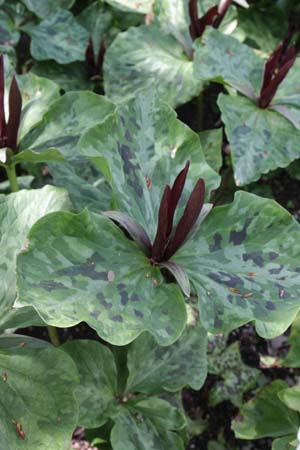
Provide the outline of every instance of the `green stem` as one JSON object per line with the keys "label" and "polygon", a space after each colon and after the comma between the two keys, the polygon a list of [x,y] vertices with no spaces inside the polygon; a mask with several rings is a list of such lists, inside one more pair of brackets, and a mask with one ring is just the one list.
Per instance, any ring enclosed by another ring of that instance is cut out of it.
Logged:
{"label": "green stem", "polygon": [[5,168],[10,185],[11,191],[12,192],[16,192],[19,190],[16,172],[15,167],[16,166],[12,164],[10,165],[6,165]]}
{"label": "green stem", "polygon": [[59,337],[57,328],[53,326],[49,326],[47,327],[50,340],[53,345],[57,347],[61,345],[60,339]]}

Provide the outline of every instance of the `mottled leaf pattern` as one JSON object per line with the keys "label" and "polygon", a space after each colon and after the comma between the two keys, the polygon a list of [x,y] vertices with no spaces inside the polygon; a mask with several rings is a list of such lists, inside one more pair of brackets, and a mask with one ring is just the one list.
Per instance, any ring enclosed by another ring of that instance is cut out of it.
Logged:
{"label": "mottled leaf pattern", "polygon": [[108,218],[86,212],[78,215],[67,213],[49,215],[35,225],[29,235],[28,249],[18,257],[18,289],[19,295],[17,303],[19,306],[32,305],[47,323],[61,327],[68,327],[83,321],[87,322],[105,340],[117,345],[129,343],[143,331],[148,331],[154,335],[160,345],[171,345],[180,335],[186,323],[186,310],[181,292],[175,284],[165,284],[159,269],[152,267],[142,251]]}
{"label": "mottled leaf pattern", "polygon": [[125,212],[137,221],[148,233],[151,239],[154,239],[157,224],[158,210],[163,190],[163,186],[168,183],[172,184],[176,176],[183,168],[187,160],[191,160],[188,177],[179,207],[178,215],[182,214],[186,201],[198,179],[202,177],[205,181],[207,194],[219,185],[219,176],[206,164],[202,151],[199,137],[186,126],[176,119],[176,115],[172,109],[157,99],[149,92],[145,92],[118,109],[115,114],[110,116],[101,124],[94,127],[82,137],[79,143],[79,152],[85,156],[93,159],[112,186],[114,195],[113,209]]}
{"label": "mottled leaf pattern", "polygon": [[128,363],[129,375],[126,388],[127,392],[142,392],[146,394],[159,394],[163,388],[168,391],[177,391],[188,384],[194,389],[199,390],[204,382],[207,374],[206,347],[207,342],[206,333],[199,323],[194,327],[188,327],[183,334],[172,346],[166,347],[158,347],[154,339],[146,333],[143,334],[132,343],[128,353]]}
{"label": "mottled leaf pattern", "polygon": [[223,378],[215,383],[210,390],[209,395],[209,400],[211,405],[215,406],[223,401],[228,400],[239,407],[242,405],[244,393],[256,387],[258,383],[263,381],[263,376],[259,370],[244,364],[241,358],[238,343],[236,342],[224,349],[219,349],[218,343],[221,341],[226,342],[224,336],[220,335],[216,336],[212,336],[209,340],[209,345],[210,351],[208,357],[208,372]]}
{"label": "mottled leaf pattern", "polygon": [[172,430],[181,429],[185,425],[183,416],[173,407],[167,402],[160,399],[153,398],[141,401],[132,406],[131,411],[124,409],[115,419],[115,423],[111,435],[111,443],[114,450],[133,450],[145,448],[148,450],[164,450],[169,449],[180,450],[184,450],[183,442],[179,436]]}
{"label": "mottled leaf pattern", "polygon": [[53,13],[38,25],[27,29],[31,37],[31,44],[30,48],[32,56],[37,60],[43,60],[52,59],[61,64],[67,64],[76,61],[83,61],[85,57],[85,53],[88,42],[89,35],[85,28],[78,24],[76,20],[69,11],[58,8]]}
{"label": "mottled leaf pattern", "polygon": [[15,29],[13,21],[11,19],[7,13],[3,10],[1,10],[0,13],[0,44],[2,45],[11,46],[15,45],[18,41],[20,35],[18,31]]}
{"label": "mottled leaf pattern", "polygon": [[39,77],[31,73],[30,73],[16,77],[17,79],[18,85],[22,95],[22,115],[19,133],[19,139],[22,139],[30,130],[34,125],[42,119],[43,115],[49,108],[52,102],[59,98],[59,87],[54,83],[48,79]]}
{"label": "mottled leaf pattern", "polygon": [[261,175],[279,167],[286,167],[294,160],[300,157],[300,150],[299,145],[300,133],[291,122],[277,112],[270,109],[262,109],[258,107],[250,100],[245,97],[235,96],[237,97],[221,95],[218,100],[218,103],[222,113],[222,119],[225,124],[226,134],[231,146],[235,180],[237,185],[245,185],[260,178]]}
{"label": "mottled leaf pattern", "polygon": [[283,364],[284,366],[288,367],[299,368],[300,366],[300,349],[299,345],[300,339],[300,315],[297,315],[296,319],[295,320],[292,325],[290,335],[288,339],[288,343],[290,344],[290,348],[289,351],[284,359]]}
{"label": "mottled leaf pattern", "polygon": [[26,7],[36,15],[41,18],[47,18],[50,14],[54,14],[58,8],[67,9],[71,8],[75,0],[22,0]]}
{"label": "mottled leaf pattern", "polygon": [[222,147],[223,133],[221,128],[217,129],[213,129],[200,132],[199,135],[205,157],[208,164],[217,172],[219,172],[223,162],[222,159]]}
{"label": "mottled leaf pattern", "polygon": [[79,416],[78,423],[82,426],[90,428],[98,427],[105,423],[114,413],[117,407],[117,370],[112,352],[106,347],[95,341],[87,340],[74,340],[63,345],[61,348],[71,356],[76,364],[80,378],[80,383],[75,392],[76,397],[79,403]]}
{"label": "mottled leaf pattern", "polygon": [[290,409],[299,413],[300,411],[300,387],[298,386],[295,386],[288,388],[282,390],[282,391],[278,392],[278,396],[281,401]]}
{"label": "mottled leaf pattern", "polygon": [[195,44],[195,73],[200,80],[214,80],[228,84],[250,98],[254,98],[259,95],[263,77],[263,60],[256,55],[251,48],[241,43],[236,39],[231,36],[225,35],[217,30],[210,28],[205,33],[202,38],[197,40]]}
{"label": "mottled leaf pattern", "polygon": [[[52,448],[56,450],[65,450],[75,427],[77,423],[77,414],[78,408],[74,394],[74,390],[79,382],[76,367],[70,357],[60,350],[54,348],[47,343],[39,340],[22,336],[12,336],[0,336],[0,434],[1,448],[9,450],[21,449],[26,450],[38,449],[45,450]],[[22,433],[18,432],[17,425]]]}
{"label": "mottled leaf pattern", "polygon": [[281,380],[276,380],[269,385],[261,389],[254,398],[244,405],[241,409],[242,420],[237,420],[233,421],[232,427],[237,438],[248,439],[253,439],[265,437],[278,437],[292,434],[296,437],[299,426],[299,421],[297,413],[291,410],[279,400],[277,394],[284,389],[288,387],[287,383]]}
{"label": "mottled leaf pattern", "polygon": [[92,89],[92,81],[89,79],[85,65],[81,62],[75,62],[68,64],[60,64],[52,60],[45,61],[37,61],[30,71],[41,77],[46,77],[56,83],[59,87],[65,91],[88,90]]}
{"label": "mottled leaf pattern", "polygon": [[[52,187],[47,186],[40,190],[21,191],[15,194],[6,195],[0,195],[0,240],[2,249],[0,259],[0,276],[2,280],[0,290],[0,325],[1,329],[5,329],[6,320],[11,320],[12,314],[11,309],[16,296],[15,263],[17,254],[26,243],[25,238],[31,227],[39,218],[50,212],[69,208],[70,204],[65,191]],[[19,311],[15,312],[19,315]],[[35,318],[34,314],[31,315]]]}
{"label": "mottled leaf pattern", "polygon": [[185,268],[196,291],[199,300],[200,318],[205,326],[214,332],[228,331],[251,320],[256,320],[257,331],[262,335],[269,338],[282,333],[289,326],[300,307],[299,298],[300,275],[299,256],[300,249],[298,245],[300,234],[299,225],[286,211],[273,201],[243,192],[237,192],[233,204],[214,208],[201,225],[193,239],[187,242],[172,259]]}
{"label": "mottled leaf pattern", "polygon": [[104,84],[106,94],[114,101],[121,101],[127,96],[133,94],[140,88],[148,88],[155,89],[160,97],[175,107],[188,101],[199,94],[202,88],[202,82],[195,79],[193,71],[193,63],[175,38],[164,32],[155,24],[133,27],[127,31],[119,34],[107,51],[104,64]]}
{"label": "mottled leaf pattern", "polygon": [[107,3],[123,11],[137,12],[138,13],[146,14],[150,11],[153,0],[137,0],[139,1],[133,0],[107,0]]}
{"label": "mottled leaf pattern", "polygon": [[72,160],[77,158],[76,146],[82,134],[94,125],[100,122],[108,115],[114,111],[115,107],[112,103],[105,98],[90,92],[72,92],[66,94],[53,103],[42,119],[22,140],[20,144],[21,149],[31,149],[37,151],[42,151],[51,148],[59,150],[65,158]]}
{"label": "mottled leaf pattern", "polygon": [[64,164],[51,162],[48,166],[50,172],[53,178],[54,185],[67,189],[72,203],[76,211],[82,211],[86,206],[90,210],[96,212],[106,211],[110,209],[111,195],[111,189],[108,183],[103,176],[91,162],[82,157],[78,157],[70,161],[64,161]]}

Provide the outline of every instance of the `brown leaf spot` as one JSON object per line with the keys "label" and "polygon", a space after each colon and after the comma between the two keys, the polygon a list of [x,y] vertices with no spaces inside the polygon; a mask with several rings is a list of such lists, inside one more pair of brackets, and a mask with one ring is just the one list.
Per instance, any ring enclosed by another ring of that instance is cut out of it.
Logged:
{"label": "brown leaf spot", "polygon": [[24,90],[23,92],[23,96],[28,102],[30,99],[30,97],[27,91]]}
{"label": "brown leaf spot", "polygon": [[249,293],[246,293],[240,296],[242,298],[249,298],[253,296],[253,293],[251,292],[247,292]]}
{"label": "brown leaf spot", "polygon": [[2,375],[2,379],[5,383],[7,380],[7,372],[3,372]]}
{"label": "brown leaf spot", "polygon": [[151,276],[148,272],[145,276],[145,278],[149,279]]}
{"label": "brown leaf spot", "polygon": [[152,187],[152,182],[148,175],[146,175],[146,185],[148,190],[150,190]]}
{"label": "brown leaf spot", "polygon": [[22,427],[21,423],[20,423],[13,419],[12,421],[11,421],[14,426],[15,424],[16,430],[17,428],[18,435],[21,439],[25,439],[26,436],[24,430],[23,431]]}
{"label": "brown leaf spot", "polygon": [[254,272],[250,272],[246,274],[250,277],[254,277],[258,274]]}
{"label": "brown leaf spot", "polygon": [[235,288],[232,287],[228,289],[230,290],[230,291],[234,293],[239,294],[241,293],[241,291]]}
{"label": "brown leaf spot", "polygon": [[157,287],[159,283],[158,282],[156,279],[153,279],[152,283],[154,287]]}
{"label": "brown leaf spot", "polygon": [[27,344],[26,342],[22,342],[17,346],[21,347],[25,347]]}

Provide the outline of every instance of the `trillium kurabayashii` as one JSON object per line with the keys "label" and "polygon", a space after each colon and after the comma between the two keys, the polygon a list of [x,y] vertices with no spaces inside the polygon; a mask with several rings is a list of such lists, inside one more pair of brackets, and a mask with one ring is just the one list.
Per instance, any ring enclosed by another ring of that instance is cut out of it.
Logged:
{"label": "trillium kurabayashii", "polygon": [[184,212],[174,231],[173,224],[176,209],[182,193],[185,183],[190,163],[188,160],[183,170],[179,173],[174,182],[172,188],[168,185],[166,186],[161,200],[158,217],[158,223],[156,235],[152,245],[148,235],[142,226],[136,223],[134,225],[135,232],[132,234],[133,222],[130,221],[130,227],[121,217],[117,212],[113,211],[104,212],[104,214],[122,225],[135,241],[141,244],[144,249],[146,256],[149,257],[151,264],[155,265],[169,260],[187,239],[201,212],[204,203],[205,191],[205,184],[203,179],[199,179],[187,202]]}
{"label": "trillium kurabayashii", "polygon": [[9,116],[7,122],[5,117],[4,98],[5,91],[4,64],[3,55],[0,55],[0,148],[9,148],[15,153],[17,149],[17,144],[18,132],[21,118],[22,100],[21,95],[16,78],[14,74],[10,87],[9,94]]}

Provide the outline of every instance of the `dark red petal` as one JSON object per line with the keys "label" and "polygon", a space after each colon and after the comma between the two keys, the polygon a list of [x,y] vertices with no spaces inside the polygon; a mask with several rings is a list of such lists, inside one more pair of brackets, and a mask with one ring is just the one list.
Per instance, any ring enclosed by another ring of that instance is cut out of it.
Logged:
{"label": "dark red petal", "polygon": [[9,99],[9,117],[7,125],[7,146],[13,150],[16,150],[17,144],[18,133],[21,117],[22,101],[22,97],[15,77],[14,75],[10,86]]}
{"label": "dark red petal", "polygon": [[201,17],[198,21],[200,32],[199,36],[202,36],[207,26],[212,26],[218,15],[218,7],[216,6],[214,6],[210,8],[203,17]]}
{"label": "dark red petal", "polygon": [[184,242],[189,233],[196,222],[198,218],[204,203],[205,189],[205,184],[203,179],[199,179],[194,189],[191,194],[182,217],[177,225],[176,230],[174,235],[169,242],[164,254],[164,260],[167,260],[172,257],[175,253]]}
{"label": "dark red petal", "polygon": [[185,183],[190,164],[189,160],[187,162],[184,169],[179,173],[174,182],[171,191],[171,196],[169,208],[168,227],[167,232],[167,236],[169,236],[170,235],[172,230],[175,211],[182,193]]}
{"label": "dark red petal", "polygon": [[0,147],[1,145],[2,138],[6,136],[6,124],[5,120],[4,101],[5,82],[4,75],[4,59],[2,53],[0,56]]}
{"label": "dark red petal", "polygon": [[96,67],[98,75],[99,74],[101,70],[103,64],[105,52],[106,51],[105,40],[105,36],[103,35],[101,40],[100,47],[98,54],[97,62]]}
{"label": "dark red petal", "polygon": [[194,41],[199,35],[198,20],[198,9],[197,0],[189,0],[189,8],[190,24],[189,29],[191,37]]}
{"label": "dark red petal", "polygon": [[171,189],[169,185],[167,185],[164,191],[160,205],[158,219],[158,223],[156,235],[152,248],[152,259],[158,261],[159,261],[164,251],[168,241],[168,236],[167,231],[169,228],[169,212],[171,197]]}
{"label": "dark red petal", "polygon": [[297,57],[297,52],[295,44],[287,51],[289,59],[285,58],[286,62],[284,64],[279,70],[271,81],[266,86],[262,88],[259,103],[260,108],[266,108],[271,102],[277,91],[279,85],[283,81],[290,69],[293,65]]}

